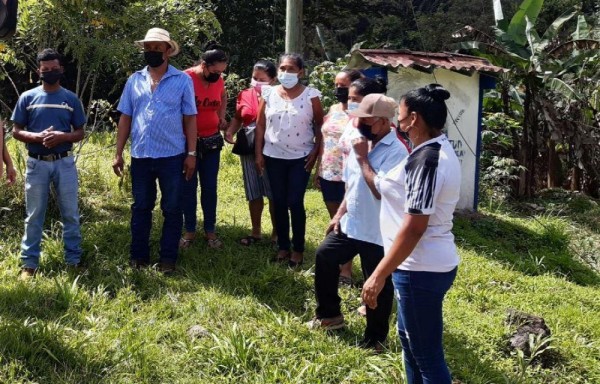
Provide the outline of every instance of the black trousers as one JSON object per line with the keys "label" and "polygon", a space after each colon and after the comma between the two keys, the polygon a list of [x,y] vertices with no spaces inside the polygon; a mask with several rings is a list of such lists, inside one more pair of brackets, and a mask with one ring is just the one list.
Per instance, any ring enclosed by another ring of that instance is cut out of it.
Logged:
{"label": "black trousers", "polygon": [[[338,294],[339,266],[345,264],[359,254],[364,278],[368,279],[384,255],[383,247],[375,244],[350,238],[344,234],[331,232],[320,245],[316,252],[315,287],[317,304],[316,313],[317,318],[329,318],[341,315],[341,299]],[[364,341],[371,344],[378,342],[383,343],[388,335],[389,327],[389,318],[391,313],[393,300],[393,284],[390,276],[386,280],[384,287],[379,296],[377,308],[373,310],[367,307],[367,323],[364,336]]]}

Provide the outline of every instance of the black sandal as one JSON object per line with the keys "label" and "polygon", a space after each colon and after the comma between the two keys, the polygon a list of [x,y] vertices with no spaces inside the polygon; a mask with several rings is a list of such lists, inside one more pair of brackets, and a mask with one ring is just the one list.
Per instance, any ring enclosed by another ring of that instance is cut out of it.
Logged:
{"label": "black sandal", "polygon": [[288,262],[288,267],[292,269],[294,269],[302,266],[303,262],[303,260],[294,261],[294,260],[289,259]]}
{"label": "black sandal", "polygon": [[245,246],[250,246],[261,241],[263,239],[255,237],[251,235],[249,235],[239,240],[239,244]]}
{"label": "black sandal", "polygon": [[271,260],[271,262],[276,263],[282,263],[287,262],[289,261],[291,256],[291,252],[287,251],[283,251],[286,253],[282,255],[281,255],[278,253],[282,251],[278,251],[278,252]]}
{"label": "black sandal", "polygon": [[[303,253],[300,253],[302,256],[302,258],[298,260],[292,260],[290,254],[290,258],[288,261],[288,267],[292,269],[298,268],[298,267],[302,266],[304,260],[304,256]],[[300,252],[293,252],[295,253],[299,253]]]}

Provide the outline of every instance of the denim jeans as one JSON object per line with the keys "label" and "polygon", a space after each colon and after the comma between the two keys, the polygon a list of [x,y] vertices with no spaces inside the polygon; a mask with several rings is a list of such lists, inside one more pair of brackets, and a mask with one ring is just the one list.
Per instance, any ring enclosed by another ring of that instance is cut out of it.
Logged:
{"label": "denim jeans", "polygon": [[[363,274],[365,281],[371,275],[384,255],[384,248],[379,245],[351,238],[342,233],[331,232],[319,246],[316,252],[315,273],[315,290],[317,302],[316,314],[317,318],[327,318],[339,316],[341,312],[340,304],[341,300],[338,294],[338,283],[340,272],[339,266],[344,264],[351,260],[358,254],[360,255]],[[384,343],[387,337],[389,329],[389,320],[392,309],[393,299],[393,288],[391,277],[388,277],[382,290],[378,297],[376,310],[367,307],[366,326],[363,341],[369,345],[376,345],[376,343]]]}
{"label": "denim jeans", "polygon": [[217,191],[218,174],[220,162],[220,150],[216,150],[200,154],[198,154],[196,165],[196,172],[189,181],[184,181],[182,203],[184,218],[184,225],[186,232],[195,232],[197,223],[197,199],[198,179],[200,184],[201,206],[203,214],[203,226],[205,233],[214,233],[216,229]]}
{"label": "denim jeans", "polygon": [[49,195],[50,185],[53,185],[56,192],[58,204],[60,210],[63,227],[63,238],[66,263],[72,265],[79,263],[82,254],[78,204],[78,175],[73,156],[69,156],[55,161],[38,160],[31,157],[27,158],[27,167],[25,181],[25,190],[26,208],[25,231],[21,245],[21,260],[23,267],[36,269],[39,264],[43,228]]}
{"label": "denim jeans", "polygon": [[157,194],[157,180],[161,191],[161,200],[160,205],[164,219],[160,244],[160,262],[175,263],[178,255],[178,242],[181,234],[182,222],[181,199],[182,180],[184,179],[183,170],[184,155],[161,158],[132,158],[131,166],[132,188],[134,201],[132,205],[131,232],[132,236],[130,254],[132,260],[148,263],[150,259],[150,251],[149,242],[152,223],[152,212],[155,205]]}
{"label": "denim jeans", "polygon": [[[275,216],[276,233],[278,238],[278,250],[290,251],[292,242],[294,251],[299,252],[304,252],[305,244],[306,216],[304,204],[304,197],[310,175],[304,168],[306,158],[294,159],[290,160],[286,159],[281,159],[265,156],[265,166],[269,179],[273,200]],[[290,228],[290,216],[291,214],[292,241],[291,243],[289,234]]]}
{"label": "denim jeans", "polygon": [[442,342],[443,334],[443,321],[442,310],[444,296],[454,282],[457,272],[457,267],[449,272],[443,273],[396,270],[392,277],[398,302],[398,331],[404,354],[404,362],[407,378],[407,384],[451,384],[451,376],[445,361]]}

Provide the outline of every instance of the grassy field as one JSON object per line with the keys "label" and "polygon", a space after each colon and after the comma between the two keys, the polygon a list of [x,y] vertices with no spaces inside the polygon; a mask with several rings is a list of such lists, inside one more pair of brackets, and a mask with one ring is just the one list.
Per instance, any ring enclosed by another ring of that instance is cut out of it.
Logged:
{"label": "grassy field", "polygon": [[[355,346],[362,335],[365,320],[356,314],[360,292],[358,288],[342,290],[349,328],[331,335],[306,329],[303,323],[311,318],[314,310],[313,275],[314,249],[322,239],[328,216],[318,191],[307,192],[308,238],[307,261],[302,271],[296,273],[267,262],[274,254],[268,242],[249,248],[237,245],[237,240],[248,233],[249,223],[238,158],[227,149],[223,152],[219,187],[218,232],[225,242],[223,250],[213,251],[200,241],[181,255],[178,274],[168,278],[152,269],[137,271],[127,268],[131,195],[128,182],[121,183],[111,171],[112,137],[97,135],[86,144],[79,160],[84,259],[89,268],[81,277],[65,273],[57,205],[50,204],[40,274],[31,282],[17,281],[19,244],[23,229],[24,203],[22,185],[0,188],[0,383],[403,383],[403,370],[399,343],[392,326],[387,353],[374,355]],[[484,200],[479,214],[463,215],[455,219],[455,232],[462,259],[457,281],[447,297],[445,340],[448,362],[455,378],[464,383],[600,383],[600,209],[596,202],[571,194],[550,192],[531,202],[511,207]],[[551,349],[540,353],[552,355],[551,365],[543,366],[506,349],[507,338],[514,329],[504,323],[509,307],[544,317],[552,332]],[[22,173],[25,149],[12,139],[9,145]],[[156,211],[151,243],[156,258],[161,218]],[[361,281],[359,266],[355,264],[354,279]],[[263,234],[271,233],[265,216]]]}

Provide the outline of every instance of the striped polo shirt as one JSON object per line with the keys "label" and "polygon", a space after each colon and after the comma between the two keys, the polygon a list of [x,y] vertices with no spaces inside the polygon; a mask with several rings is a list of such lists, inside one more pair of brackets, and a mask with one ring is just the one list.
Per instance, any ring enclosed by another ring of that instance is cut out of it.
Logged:
{"label": "striped polo shirt", "polygon": [[[12,115],[11,120],[17,124],[22,125],[26,131],[38,133],[52,127],[54,131],[70,132],[74,129],[82,129],[86,122],[86,118],[82,104],[78,98],[73,92],[61,87],[57,90],[52,92],[46,92],[41,85],[25,92],[20,96]],[[70,142],[63,142],[52,148],[46,148],[42,143],[27,143],[26,146],[29,152],[41,155],[46,155],[56,153],[60,153],[71,150],[73,144]]]}
{"label": "striped polo shirt", "polygon": [[186,152],[186,141],[183,124],[183,116],[197,115],[192,80],[188,75],[170,65],[153,93],[151,89],[151,79],[147,67],[131,75],[126,84],[118,106],[120,112],[132,118],[131,129],[131,155],[135,158],[158,158],[174,156]]}
{"label": "striped polo shirt", "polygon": [[452,146],[445,135],[441,135],[425,142],[414,148],[410,155],[381,179],[378,185],[381,195],[381,204],[380,223],[385,252],[389,251],[398,234],[406,215],[425,215],[429,216],[427,229],[411,253],[398,268],[402,270],[436,272],[449,272],[459,264],[459,258],[452,233],[453,223],[453,214],[460,196],[461,174],[460,163]]}

